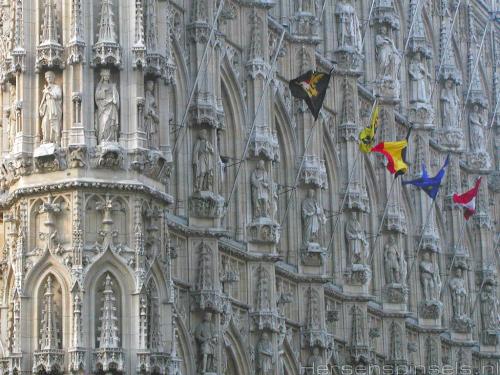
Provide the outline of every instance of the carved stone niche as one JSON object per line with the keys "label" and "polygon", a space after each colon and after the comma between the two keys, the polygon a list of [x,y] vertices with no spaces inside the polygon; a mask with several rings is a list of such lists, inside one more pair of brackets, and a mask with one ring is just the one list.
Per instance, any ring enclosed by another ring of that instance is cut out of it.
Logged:
{"label": "carved stone niche", "polygon": [[94,153],[93,162],[95,168],[123,169],[123,151],[121,147],[116,143],[111,143],[107,142],[97,146]]}
{"label": "carved stone niche", "polygon": [[347,188],[345,204],[344,209],[355,210],[368,213],[369,211],[369,200],[366,189],[363,185],[358,182],[351,182]]}
{"label": "carved stone niche", "polygon": [[252,136],[252,139],[250,145],[251,152],[256,158],[261,156],[269,160],[279,162],[280,159],[278,139],[276,133],[271,130],[268,126],[256,126]]}
{"label": "carved stone niche", "polygon": [[223,109],[217,106],[217,100],[212,93],[205,92],[198,92],[195,96],[192,104],[189,109],[190,124],[193,126],[206,127],[206,126],[217,129],[220,129],[224,128],[224,113]]}
{"label": "carved stone niche", "polygon": [[189,209],[191,216],[201,218],[207,218],[214,219],[221,218],[223,214],[224,204],[224,198],[221,196],[210,191],[196,191],[189,199]]}
{"label": "carved stone niche", "polygon": [[403,284],[398,284],[394,283],[385,285],[383,292],[385,300],[389,303],[394,304],[406,304],[408,299],[408,293],[409,291],[407,286]]}
{"label": "carved stone niche", "polygon": [[281,234],[280,225],[269,218],[261,217],[256,219],[251,223],[247,227],[248,234],[248,238],[249,242],[256,243],[278,244]]}
{"label": "carved stone niche", "polygon": [[66,169],[66,154],[53,143],[46,143],[48,144],[43,144],[36,148],[33,155],[34,159],[35,171],[39,173],[53,172]]}
{"label": "carved stone niche", "polygon": [[409,109],[408,116],[408,121],[418,128],[434,129],[434,112],[431,104],[418,102],[416,102],[411,104]]}
{"label": "carved stone niche", "polygon": [[139,150],[131,154],[131,169],[143,174],[150,178],[167,183],[171,173],[171,165],[163,155],[161,152],[154,150]]}
{"label": "carved stone niche", "polygon": [[403,210],[400,206],[395,204],[389,205],[386,217],[386,227],[388,231],[396,232],[404,234],[407,234],[407,223],[405,215]]}
{"label": "carved stone niche", "polygon": [[305,184],[309,184],[323,189],[327,189],[328,185],[325,162],[317,156],[312,155],[304,156],[304,159],[301,176],[302,179]]}

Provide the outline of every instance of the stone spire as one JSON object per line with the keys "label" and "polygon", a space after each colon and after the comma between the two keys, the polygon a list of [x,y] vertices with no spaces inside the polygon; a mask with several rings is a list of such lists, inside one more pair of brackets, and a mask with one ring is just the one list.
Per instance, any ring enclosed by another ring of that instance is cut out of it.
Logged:
{"label": "stone spire", "polygon": [[211,271],[211,262],[212,252],[209,246],[208,247],[205,243],[201,243],[199,250],[198,273],[197,285],[196,286],[198,290],[209,290],[213,288],[213,285]]}
{"label": "stone spire", "polygon": [[134,44],[132,50],[134,57],[134,66],[144,66],[146,62],[146,58],[145,56],[146,50],[144,32],[144,9],[142,0],[135,0],[135,33]]}
{"label": "stone spire", "polygon": [[70,39],[68,45],[69,49],[68,56],[68,63],[78,63],[83,61],[84,57],[84,49],[85,45],[83,33],[82,18],[82,7],[81,0],[72,0],[71,9]]}
{"label": "stone spire", "polygon": [[94,53],[94,64],[98,64],[105,65],[109,63],[119,66],[121,62],[120,49],[116,33],[116,28],[113,9],[113,0],[102,0],[99,25],[97,39],[93,49]]}
{"label": "stone spire", "polygon": [[146,46],[148,53],[156,53],[158,49],[158,40],[157,13],[157,0],[146,0],[146,5],[145,14],[146,12],[145,24]]}
{"label": "stone spire", "polygon": [[42,26],[42,39],[41,45],[48,44],[59,44],[59,36],[57,27],[56,12],[55,5],[52,0],[46,0],[45,2],[43,19]]}
{"label": "stone spire", "polygon": [[81,300],[79,296],[75,295],[73,302],[73,338],[72,342],[74,347],[76,348],[80,347],[81,343],[82,324],[81,313]]}
{"label": "stone spire", "polygon": [[119,344],[118,329],[116,313],[116,305],[115,307],[116,300],[112,286],[113,284],[110,276],[108,273],[105,280],[102,301],[103,299],[103,305],[101,309],[100,325],[99,329],[100,335],[98,339],[99,343],[99,348],[118,348]]}
{"label": "stone spire", "polygon": [[45,288],[44,301],[43,317],[40,332],[40,350],[49,350],[58,349],[60,346],[59,334],[59,330],[57,326],[57,318],[55,310],[54,295],[52,288],[52,277],[48,276]]}

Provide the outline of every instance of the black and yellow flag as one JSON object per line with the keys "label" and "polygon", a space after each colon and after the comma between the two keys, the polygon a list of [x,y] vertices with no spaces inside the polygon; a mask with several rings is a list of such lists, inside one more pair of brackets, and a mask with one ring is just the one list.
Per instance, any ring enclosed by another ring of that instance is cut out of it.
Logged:
{"label": "black and yellow flag", "polygon": [[359,135],[359,147],[361,151],[365,153],[369,153],[374,145],[375,137],[376,130],[378,125],[379,111],[379,107],[380,106],[376,105],[373,111],[370,121],[370,125],[362,130]]}
{"label": "black and yellow flag", "polygon": [[292,95],[297,98],[304,99],[316,121],[320,111],[324,100],[331,76],[331,73],[317,72],[311,70],[290,81],[289,86]]}

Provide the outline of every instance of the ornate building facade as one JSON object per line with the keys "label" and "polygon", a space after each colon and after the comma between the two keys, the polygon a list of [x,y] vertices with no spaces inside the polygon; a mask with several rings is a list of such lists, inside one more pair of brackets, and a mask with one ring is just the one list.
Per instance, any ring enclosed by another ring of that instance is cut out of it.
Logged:
{"label": "ornate building facade", "polygon": [[[314,373],[328,365],[338,375],[344,366],[409,366],[412,373],[429,373],[429,366],[469,366],[481,374],[500,373],[499,245],[500,235],[500,6],[495,0],[317,0],[0,0],[0,201],[2,210],[0,268],[0,374],[41,373],[151,373],[175,375],[294,375]],[[409,177],[421,176],[422,164],[435,173],[449,154],[449,164],[439,195],[434,202],[423,192],[392,178],[379,155],[359,153],[357,139],[376,105],[381,110],[377,140],[402,140],[411,128],[408,155]],[[292,98],[287,81],[311,69],[332,70],[333,74],[320,117],[315,121],[304,103]],[[482,175],[475,216],[466,223],[451,195],[466,190]]]}

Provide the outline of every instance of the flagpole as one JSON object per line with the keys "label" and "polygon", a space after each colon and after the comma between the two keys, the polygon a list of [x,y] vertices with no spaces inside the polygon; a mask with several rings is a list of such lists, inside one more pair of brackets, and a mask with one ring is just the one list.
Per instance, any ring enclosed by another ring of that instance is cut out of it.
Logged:
{"label": "flagpole", "polygon": [[[353,176],[354,176],[355,169],[360,153],[358,152],[355,159],[352,167],[349,173],[348,182],[347,180],[346,190],[344,194],[334,226],[326,250],[327,255],[333,242],[337,226],[340,220],[340,216],[341,216],[344,210],[344,206],[346,201],[349,189],[350,184]],[[376,96],[371,109],[370,116],[370,120],[376,107],[378,100]],[[373,1],[372,4],[373,7]]]}
{"label": "flagpole", "polygon": [[274,69],[276,64],[277,58],[279,54],[286,30],[284,26],[279,40],[276,51],[271,64],[268,75],[266,79],[264,87],[260,97],[249,134],[241,158],[240,158],[234,181],[229,195],[227,201],[225,205],[226,209],[228,207],[235,190],[236,185],[241,169],[244,160],[249,147],[251,138],[255,128],[257,120],[257,115],[259,114],[263,101],[264,95],[269,85],[271,78],[273,69]]}
{"label": "flagpole", "polygon": [[420,247],[422,243],[424,234],[426,229],[434,206],[437,198],[437,194],[432,203],[427,214],[424,226],[423,227],[418,244],[416,249],[416,253],[409,270],[408,275],[408,280],[411,276],[412,272],[420,251]]}
{"label": "flagpole", "polygon": [[377,233],[372,247],[372,251],[370,255],[369,260],[366,264],[370,265],[373,259],[376,248],[377,243],[380,236],[380,233],[382,229],[386,214],[387,214],[387,210],[394,186],[395,182],[397,178],[398,177],[394,178],[391,184],[389,192],[387,196],[387,201],[385,205],[383,213]]}
{"label": "flagpole", "polygon": [[[200,76],[202,65],[203,65],[208,52],[211,41],[215,32],[215,27],[218,19],[220,15],[224,4],[224,0],[221,0],[218,9],[211,27],[210,34],[203,53],[201,61],[198,68],[194,83],[189,96],[181,123],[179,127],[181,130],[185,127],[185,123],[187,119],[190,104],[194,96]],[[175,140],[173,148],[172,155],[175,155],[176,149],[179,139],[182,139],[186,131],[183,131]]]}

